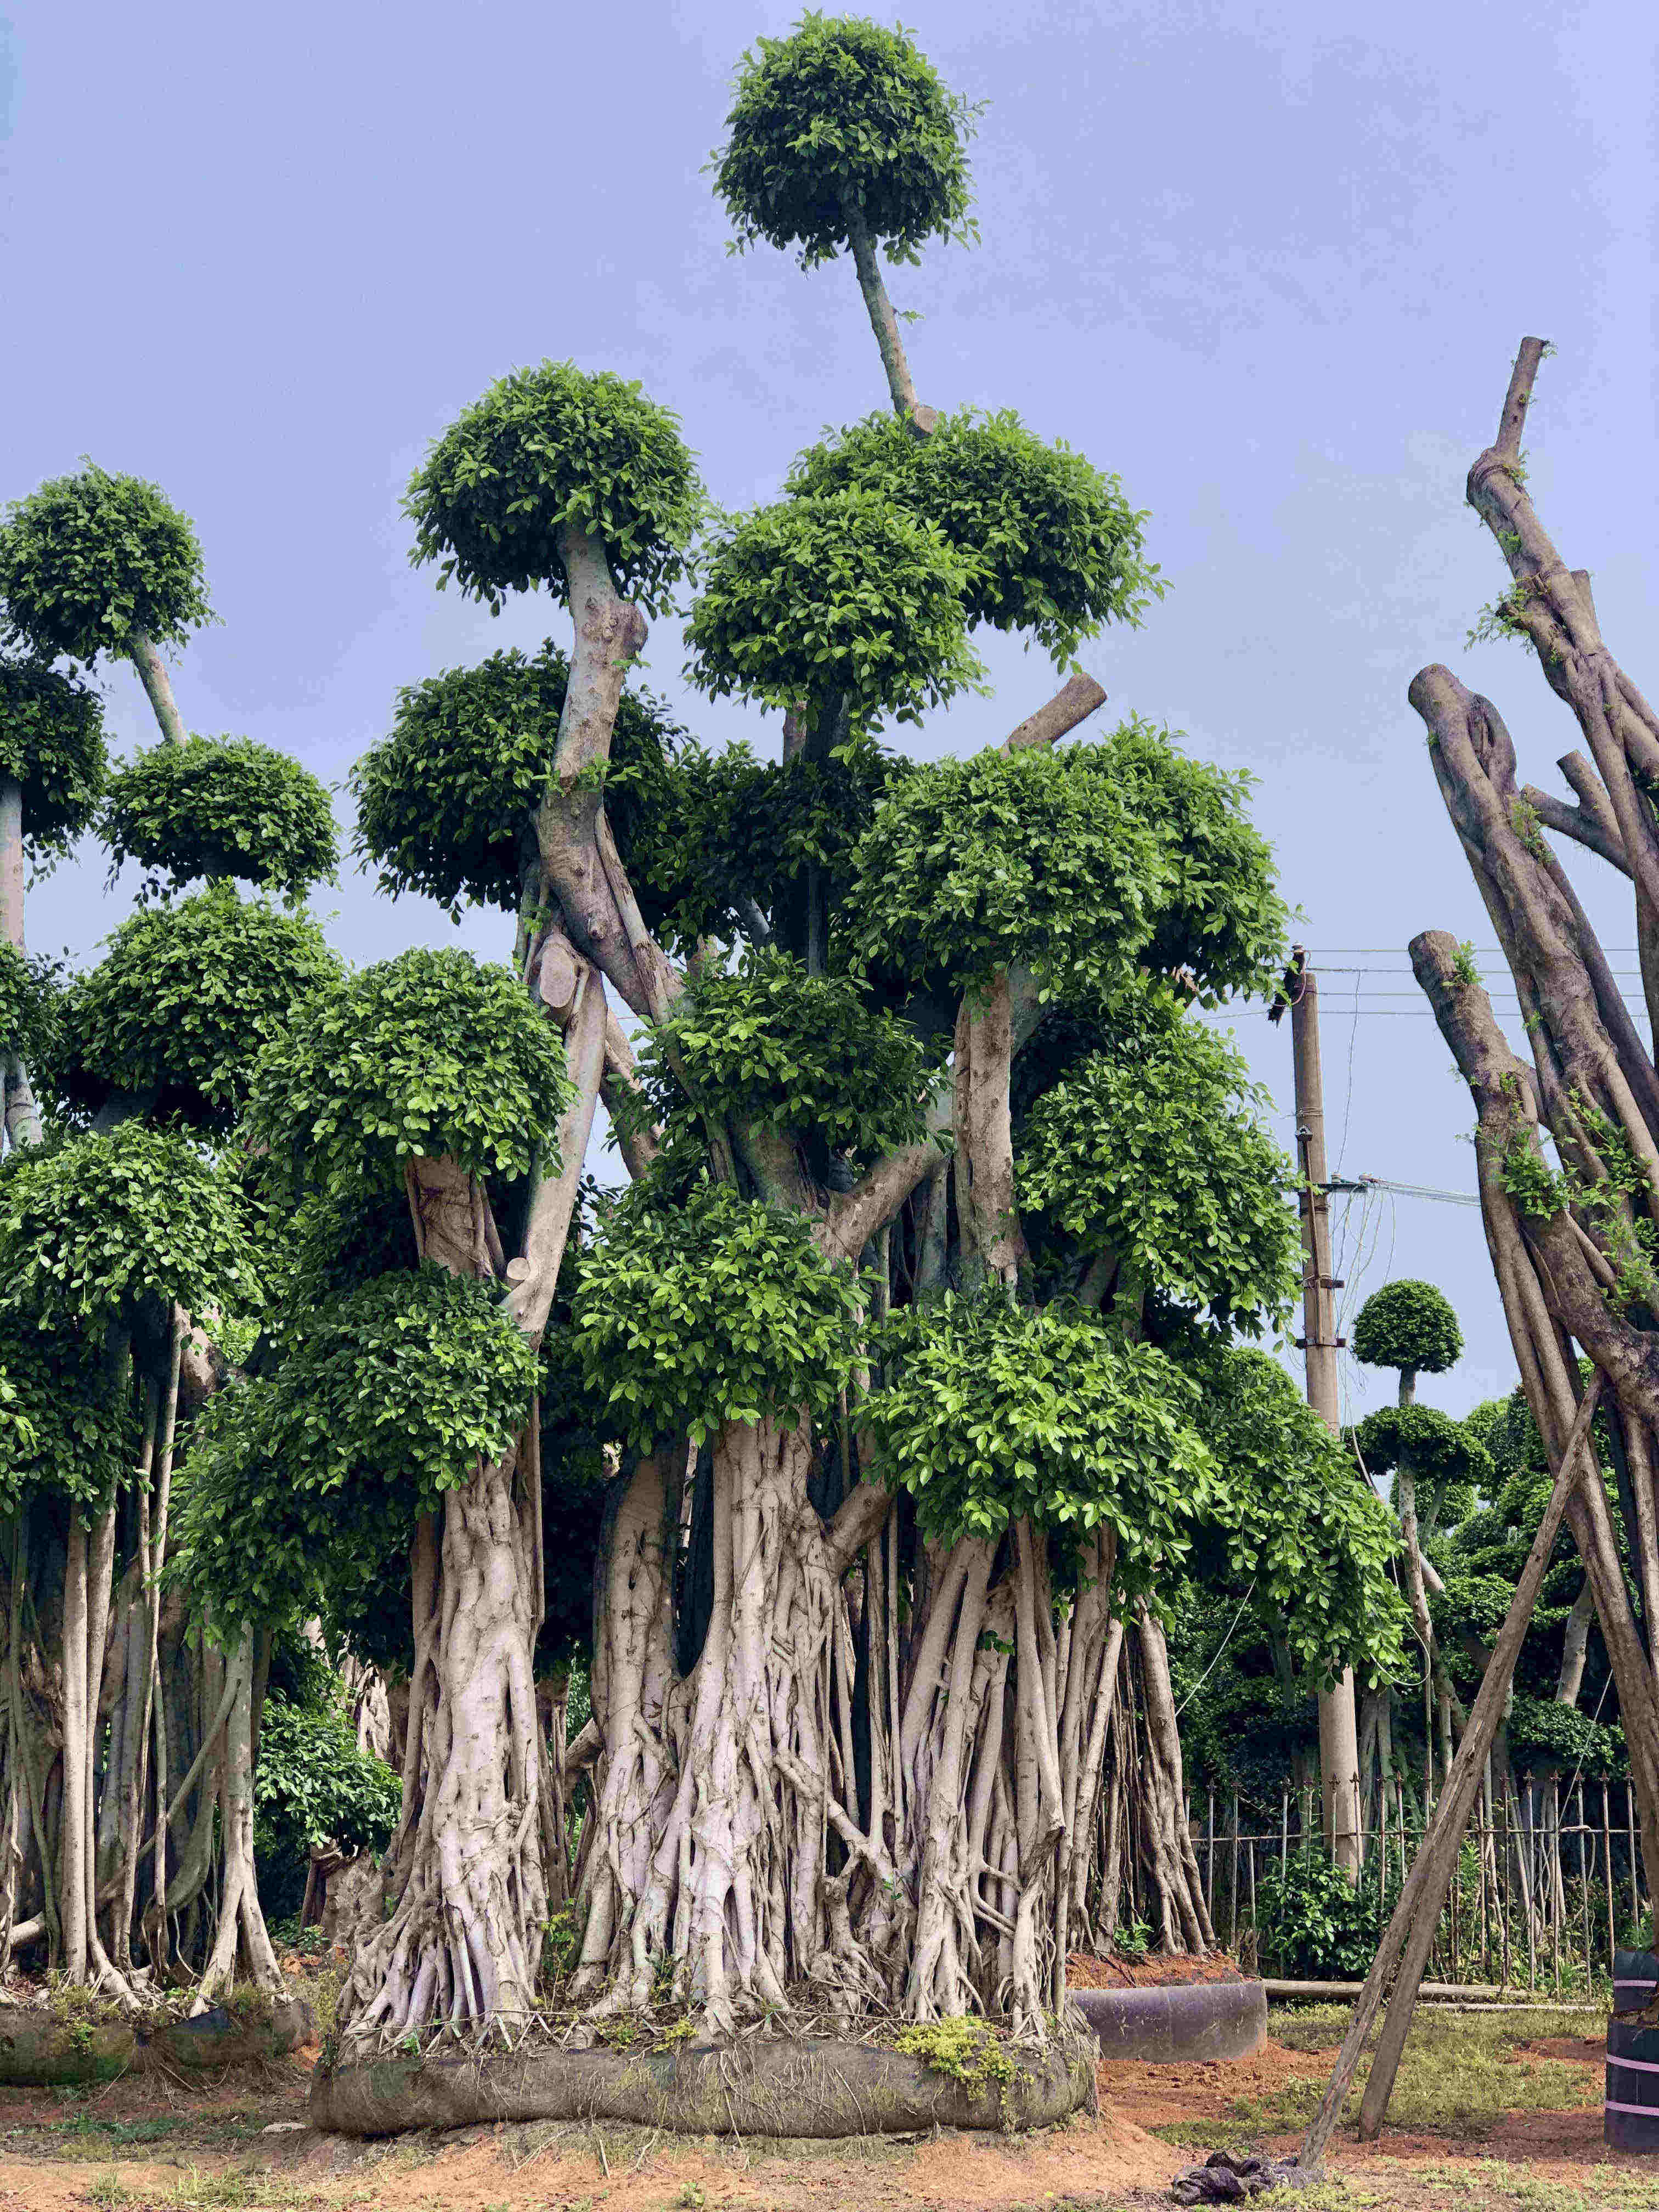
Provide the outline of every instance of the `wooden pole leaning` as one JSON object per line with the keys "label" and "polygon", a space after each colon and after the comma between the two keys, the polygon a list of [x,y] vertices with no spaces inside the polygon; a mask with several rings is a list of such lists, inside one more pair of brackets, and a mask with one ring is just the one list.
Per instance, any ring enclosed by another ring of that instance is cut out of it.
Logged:
{"label": "wooden pole leaning", "polygon": [[1328,2087],[1304,2138],[1300,2163],[1309,2172],[1318,2170],[1356,2073],[1360,2057],[1397,1959],[1401,1962],[1361,2106],[1360,2136],[1372,2140],[1381,2130],[1442,1908],[1518,1657],[1568,1503],[1577,1483],[1595,1467],[1587,1440],[1604,1379],[1597,1370],[1586,1388],[1555,1472],[1552,1492],[1494,1648],[1441,1797],[1375,1956]]}

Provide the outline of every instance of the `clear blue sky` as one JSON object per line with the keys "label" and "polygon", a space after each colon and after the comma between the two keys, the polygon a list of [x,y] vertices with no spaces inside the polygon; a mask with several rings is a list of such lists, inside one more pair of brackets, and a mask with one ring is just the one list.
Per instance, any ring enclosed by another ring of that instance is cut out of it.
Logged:
{"label": "clear blue sky", "polygon": [[[1492,940],[1438,799],[1405,687],[1424,661],[1443,658],[1499,703],[1535,781],[1576,736],[1516,647],[1464,648],[1466,631],[1502,582],[1496,552],[1462,501],[1467,464],[1491,436],[1515,343],[1529,331],[1555,340],[1530,428],[1535,495],[1569,561],[1594,570],[1605,631],[1641,681],[1655,605],[1656,15],[1633,6],[1234,4],[1129,0],[1112,9],[912,0],[903,15],[951,84],[988,106],[973,155],[983,244],[896,274],[921,392],[934,404],[1009,404],[1124,478],[1172,588],[1139,634],[1106,636],[1085,657],[1119,708],[1167,720],[1203,756],[1252,770],[1287,891],[1333,968],[1392,961],[1424,926]],[[679,411],[715,496],[735,506],[769,495],[800,444],[884,401],[879,365],[849,269],[803,274],[770,251],[732,259],[701,166],[719,138],[736,55],[797,12],[764,1],[605,9],[461,0],[261,9],[182,1],[26,0],[1,21],[0,497],[93,459],[159,481],[199,528],[220,615],[174,675],[188,722],[285,746],[331,783],[385,728],[397,685],[562,626],[544,600],[492,620],[409,568],[400,493],[428,441],[498,374],[549,356],[632,374]],[[1469,1108],[1431,1022],[1373,978],[1352,1020],[1353,976],[1329,974],[1324,995],[1330,1140],[1346,1170],[1470,1189]],[[1434,1276],[1464,1315],[1468,1358],[1426,1395],[1459,1410],[1513,1374],[1474,1212],[1403,1199],[1373,1209],[1362,1293],[1394,1272]],[[125,908],[94,852],[31,895],[31,943],[85,957]],[[453,933],[433,908],[382,902],[354,876],[323,902],[342,947],[361,959]],[[1044,662],[994,652],[997,696],[936,719],[924,748],[966,750],[1016,721],[1054,688]],[[1237,1028],[1262,1078],[1288,1106],[1288,1037],[1247,1013]],[[1634,943],[1628,908],[1591,861],[1571,861],[1611,947]],[[137,684],[118,668],[105,682],[118,744],[152,736]],[[651,680],[681,701],[678,636],[659,626]],[[755,720],[686,701],[693,726],[716,738]],[[465,941],[499,952],[500,922],[472,917]]]}

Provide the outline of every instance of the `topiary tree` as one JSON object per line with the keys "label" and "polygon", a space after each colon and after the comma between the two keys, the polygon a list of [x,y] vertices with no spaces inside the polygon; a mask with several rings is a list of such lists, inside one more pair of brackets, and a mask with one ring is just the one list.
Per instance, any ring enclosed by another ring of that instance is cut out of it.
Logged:
{"label": "topiary tree", "polygon": [[[0,961],[24,954],[24,869],[26,856],[39,867],[64,852],[92,821],[106,770],[100,706],[94,693],[37,661],[0,658]],[[38,1022],[27,1024],[37,1033],[26,1035],[27,1009],[33,996],[15,973],[10,986],[0,986],[0,1126],[12,1147],[40,1142],[40,1127],[28,1073],[32,1053],[39,1048]]]}
{"label": "topiary tree", "polygon": [[1367,1298],[1355,1322],[1353,1346],[1356,1358],[1367,1365],[1394,1368],[1399,1371],[1399,1405],[1403,1407],[1413,1403],[1418,1373],[1444,1373],[1461,1358],[1464,1344],[1455,1314],[1442,1292],[1427,1282],[1403,1279],[1387,1285]]}
{"label": "topiary tree", "polygon": [[[1041,2035],[1057,2007],[1070,1913],[1110,1926],[1099,1824],[1131,1799],[1146,1809],[1133,1849],[1161,1884],[1168,1939],[1203,1947],[1211,1933],[1180,1826],[1181,1752],[1158,1596],[1231,1480],[1197,1433],[1195,1363],[1279,1314],[1297,1279],[1285,1166],[1259,1139],[1231,1063],[1182,1031],[1183,1005],[1271,985],[1282,968],[1282,908],[1240,787],[1137,723],[1092,747],[1056,748],[1102,695],[1078,678],[995,754],[929,764],[896,759],[883,736],[978,681],[967,634],[976,621],[1034,633],[1060,659],[1107,618],[1132,618],[1154,585],[1116,483],[1003,418],[951,420],[930,474],[872,428],[806,460],[781,501],[716,528],[685,629],[694,681],[786,714],[781,763],[665,744],[637,777],[620,757],[625,678],[694,517],[690,465],[670,469],[669,419],[627,386],[549,368],[498,386],[439,443],[410,492],[418,547],[487,599],[545,582],[571,609],[569,671],[505,657],[404,694],[395,736],[360,773],[363,846],[389,882],[517,905],[521,975],[566,1034],[563,1210],[535,1222],[556,1176],[465,1208],[425,1133],[410,1134],[424,1237],[431,1180],[473,1272],[496,1218],[511,1309],[532,1334],[546,1313],[600,1083],[635,1187],[598,1215],[569,1290],[593,1438],[613,1455],[597,1546],[592,1725],[570,1750],[592,1795],[574,1880],[580,1937],[567,1994],[596,2014],[644,2008],[664,1981],[720,2027],[813,1987],[845,2018],[877,2002],[921,2020],[981,2006]],[[524,2003],[524,1862],[477,1835],[466,1898],[422,1871],[433,1807],[467,1785],[414,1749],[391,1920],[360,1955],[340,2008],[347,2050]],[[271,1094],[321,1173],[356,1128],[398,1126],[398,1113],[337,1084],[356,1011],[315,1045],[289,1044]],[[812,18],[749,66],[775,88],[885,54],[913,88],[933,81],[903,39]],[[1097,1085],[1130,1143],[1129,1077],[1158,1039],[1170,1089],[1157,1159],[1079,1156]],[[863,191],[796,240],[819,259],[859,229],[912,244],[937,225],[870,213],[877,179],[841,162]],[[461,1969],[440,1907],[470,1925],[484,1895],[501,1931],[487,1989]],[[649,1029],[638,1068],[603,1013],[601,979]],[[778,161],[821,200],[813,143],[799,131]],[[732,205],[763,117],[752,106],[728,167]],[[1320,1666],[1358,1631],[1347,1616],[1308,1635]],[[534,1826],[515,1773],[502,1817]],[[1135,1174],[1176,1186],[1131,1203]],[[430,1613],[416,1574],[416,1651]],[[1019,1213],[1028,1139],[1031,1231]]]}
{"label": "topiary tree", "polygon": [[[963,225],[966,118],[902,34],[814,17],[745,64],[721,184],[742,227],[859,264],[904,427],[865,427],[804,458],[780,501],[718,525],[693,575],[703,496],[674,417],[622,379],[550,362],[496,384],[437,441],[409,489],[416,553],[489,605],[545,585],[571,617],[569,653],[504,654],[405,690],[388,738],[358,767],[359,846],[389,887],[495,903],[516,917],[512,969],[418,952],[347,977],[222,881],[145,913],[71,999],[83,1084],[135,1085],[219,1141],[247,1288],[222,1331],[221,1389],[190,1416],[173,1607],[198,1639],[204,1689],[232,1716],[179,1857],[159,1801],[152,1958],[175,1972],[174,1907],[212,1864],[211,1796],[228,1807],[220,1919],[182,1940],[212,1992],[240,1953],[260,1976],[246,1753],[270,1642],[316,1613],[362,1657],[408,1669],[408,1716],[385,1918],[366,1928],[339,2002],[343,2050],[364,2054],[441,2031],[514,2043],[565,1952],[547,1925],[570,1897],[574,1955],[559,1995],[599,2017],[677,1997],[720,2029],[811,1996],[846,2021],[878,2008],[920,2021],[979,2009],[1039,2040],[1061,2014],[1070,1930],[1112,1927],[1127,1863],[1172,1945],[1212,1940],[1183,1822],[1182,1753],[1164,1614],[1182,1587],[1263,1577],[1310,1672],[1366,1656],[1352,1597],[1376,1577],[1374,1522],[1285,1497],[1299,1461],[1269,1468],[1240,1420],[1204,1430],[1229,1346],[1274,1326],[1297,1279],[1287,1168],[1261,1138],[1236,1060],[1195,1030],[1191,1005],[1269,987],[1283,969],[1282,906],[1242,787],[1137,721],[1091,744],[1060,745],[1103,696],[1079,676],[994,752],[964,761],[900,757],[894,734],[981,680],[968,638],[979,622],[1037,638],[1061,662],[1157,587],[1116,480],[1004,416],[950,416],[926,446],[873,257]],[[199,756],[226,798],[216,847],[192,766],[140,763],[109,830],[175,890],[203,872],[297,886],[296,808],[265,835],[256,792],[299,787],[227,746]],[[629,683],[648,625],[691,583],[685,650],[702,687],[785,711],[783,760],[704,752]],[[562,1663],[591,1577],[592,1717],[563,1755],[538,1727],[535,1668]],[[632,1188],[582,1210],[581,1166],[603,1095]],[[241,1006],[176,997],[191,932],[204,957],[261,981]],[[287,1006],[256,951],[293,946]],[[574,1865],[562,1788],[586,1793]],[[606,992],[644,1029],[638,1066]]]}
{"label": "topiary tree", "polygon": [[46,660],[60,655],[92,667],[103,653],[130,659],[146,690],[164,738],[181,744],[186,736],[161,654],[162,646],[182,646],[190,634],[210,618],[201,552],[191,525],[154,484],[128,476],[112,476],[88,461],[78,474],[50,480],[9,507],[0,527],[0,608],[3,608],[7,638]]}
{"label": "topiary tree", "polygon": [[164,1120],[176,1119],[228,1136],[246,1101],[255,1063],[263,1047],[286,1030],[300,1007],[337,978],[340,966],[313,921],[238,897],[229,884],[222,882],[173,905],[138,913],[112,933],[101,963],[70,984],[63,1007],[63,1103],[109,1121],[134,1109]]}
{"label": "topiary tree", "polygon": [[808,12],[786,40],[761,39],[740,60],[726,142],[712,157],[716,189],[733,222],[739,249],[761,238],[780,248],[797,247],[805,270],[850,251],[897,413],[923,431],[931,425],[931,410],[919,410],[895,314],[880,272],[878,249],[896,261],[914,263],[930,236],[967,242],[975,237],[965,149],[979,112],[948,90],[903,32],[861,19]]}

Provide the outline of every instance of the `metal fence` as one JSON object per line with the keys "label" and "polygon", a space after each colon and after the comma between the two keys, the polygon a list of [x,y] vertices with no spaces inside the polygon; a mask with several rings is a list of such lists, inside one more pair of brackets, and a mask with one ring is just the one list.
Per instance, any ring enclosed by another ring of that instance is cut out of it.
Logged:
{"label": "metal fence", "polygon": [[[1649,1909],[1632,1789],[1626,1780],[1524,1774],[1516,1793],[1485,1791],[1472,1816],[1428,1967],[1429,1978],[1562,1993],[1607,1982],[1615,1948],[1635,1942]],[[1292,1978],[1356,1978],[1356,1949],[1380,1937],[1434,1808],[1407,1796],[1397,1785],[1373,1793],[1362,1824],[1362,1875],[1323,1947],[1309,1932],[1320,1905],[1306,1870],[1333,1856],[1322,1831],[1318,1790],[1283,1791],[1276,1807],[1202,1786],[1188,1798],[1188,1832],[1217,1938],[1270,1972]]]}

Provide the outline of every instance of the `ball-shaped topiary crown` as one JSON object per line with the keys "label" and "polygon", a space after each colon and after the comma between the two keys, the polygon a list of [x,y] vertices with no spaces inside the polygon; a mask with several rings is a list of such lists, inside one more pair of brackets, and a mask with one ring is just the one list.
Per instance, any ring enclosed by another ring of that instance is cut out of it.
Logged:
{"label": "ball-shaped topiary crown", "polygon": [[100,700],[88,688],[35,660],[0,659],[0,778],[21,785],[25,848],[34,856],[63,851],[91,824],[105,783],[107,763]]}
{"label": "ball-shaped topiary crown", "polygon": [[3,605],[9,636],[49,657],[58,653],[91,665],[100,653],[125,653],[139,631],[155,643],[179,645],[210,617],[201,552],[192,526],[155,485],[130,476],[112,476],[88,462],[78,474],[51,480],[9,507],[0,526],[0,605]]}
{"label": "ball-shaped topiary crown", "polygon": [[1451,1305],[1437,1286],[1424,1281],[1403,1279],[1382,1286],[1365,1301],[1356,1321],[1353,1335],[1354,1355],[1364,1364],[1423,1373],[1442,1373],[1455,1364],[1463,1349],[1462,1334]]}
{"label": "ball-shaped topiary crown", "polygon": [[811,12],[784,39],[760,39],[740,61],[726,141],[712,159],[716,188],[735,225],[739,247],[761,238],[781,248],[798,246],[804,268],[831,258],[848,243],[848,208],[860,208],[871,234],[895,260],[913,260],[927,236],[969,238],[969,185],[965,149],[977,112],[948,90],[901,27]]}
{"label": "ball-shaped topiary crown", "polygon": [[817,708],[840,696],[859,726],[884,715],[914,723],[925,709],[976,684],[981,671],[966,641],[963,602],[969,583],[968,566],[938,527],[871,489],[848,489],[780,501],[739,517],[718,533],[704,568],[702,587],[687,626],[690,680],[711,696],[737,695],[779,708],[805,700]]}
{"label": "ball-shaped topiary crown", "polygon": [[291,757],[246,738],[192,736],[184,744],[164,743],[143,750],[110,777],[101,830],[117,865],[131,860],[148,872],[147,890],[165,879],[176,888],[198,879],[234,878],[299,896],[313,884],[332,879],[338,861],[337,836],[327,791],[319,780]]}
{"label": "ball-shaped topiary crown", "polygon": [[648,1181],[634,1186],[616,1206],[592,1252],[584,1255],[571,1304],[575,1340],[587,1385],[608,1407],[607,1422],[641,1446],[683,1432],[700,1443],[728,1423],[752,1424],[769,1415],[792,1427],[801,1413],[823,1414],[835,1405],[860,1352],[860,1300],[849,1272],[826,1265],[805,1218],[744,1198],[728,1185],[697,1184],[682,1206],[665,1206]]}
{"label": "ball-shaped topiary crown", "polygon": [[848,904],[848,934],[854,956],[878,972],[960,990],[986,987],[999,969],[1017,962],[1031,966],[1048,988],[1109,1000],[1128,983],[1145,945],[1166,872],[1154,831],[1122,799],[1104,748],[1071,746],[979,752],[966,759],[921,765],[894,788],[859,844]]}
{"label": "ball-shaped topiary crown", "polygon": [[441,558],[441,587],[452,575],[465,592],[499,611],[505,593],[544,585],[568,603],[568,582],[557,533],[567,524],[602,540],[617,587],[657,613],[684,567],[684,550],[701,522],[704,496],[675,416],[612,372],[584,373],[568,362],[513,372],[494,385],[437,440],[411,480],[404,507],[416,526],[415,562]]}
{"label": "ball-shaped topiary crown", "polygon": [[800,456],[787,483],[794,493],[872,489],[935,524],[969,567],[963,601],[965,621],[1012,631],[1029,629],[1057,661],[1065,662],[1109,619],[1133,622],[1161,586],[1157,568],[1144,559],[1143,515],[1130,507],[1119,483],[1061,443],[1044,444],[1011,410],[988,416],[968,408],[942,417],[925,441],[890,413],[870,418]]}
{"label": "ball-shaped topiary crown", "polygon": [[1036,1099],[1015,1133],[1019,1200],[1085,1252],[1114,1251],[1148,1285],[1188,1305],[1210,1309],[1230,1328],[1256,1329],[1286,1312],[1300,1277],[1295,1222],[1282,1200],[1293,1172],[1259,1116],[1262,1101],[1241,1057],[1222,1036],[1182,1015],[1168,999],[1149,995],[1139,1018],[1125,1022],[1105,1050],[1086,1054]]}
{"label": "ball-shaped topiary crown", "polygon": [[198,1319],[211,1309],[235,1310],[257,1290],[245,1256],[245,1239],[230,1184],[187,1139],[133,1119],[106,1135],[86,1134],[13,1155],[0,1173],[0,1307],[42,1329],[95,1330],[151,1299],[179,1305]]}
{"label": "ball-shaped topiary crown", "polygon": [[309,998],[334,986],[342,971],[317,925],[305,916],[242,900],[223,882],[175,904],[141,911],[112,933],[103,961],[70,987],[64,1023],[75,1063],[70,1091],[82,1107],[94,1109],[111,1091],[155,1092],[155,1111],[205,1127],[227,1130],[246,1099],[255,1063],[264,1046],[281,1036]]}
{"label": "ball-shaped topiary crown", "polygon": [[570,1094],[561,1035],[509,969],[477,962],[461,951],[416,950],[361,971],[304,1003],[284,1036],[256,1063],[246,1120],[250,1134],[342,1187],[394,1184],[412,1158],[452,1157],[470,1174],[514,1176],[527,1173],[539,1145],[544,1171],[556,1171],[556,1146],[548,1142]]}

